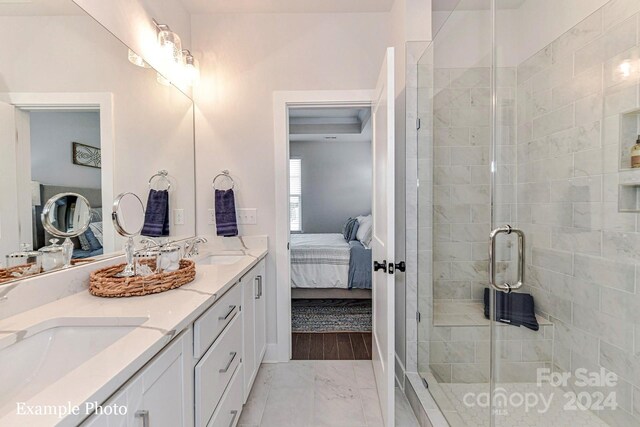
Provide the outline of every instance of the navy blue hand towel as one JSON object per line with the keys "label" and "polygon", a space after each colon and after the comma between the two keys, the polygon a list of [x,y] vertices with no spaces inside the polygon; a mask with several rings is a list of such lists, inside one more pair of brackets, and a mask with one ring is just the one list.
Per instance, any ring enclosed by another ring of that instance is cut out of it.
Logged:
{"label": "navy blue hand towel", "polygon": [[[510,324],[516,326],[524,326],[535,331],[539,330],[539,325],[535,315],[533,295],[522,293],[512,293],[508,294],[497,291],[496,296],[495,319],[500,322]],[[491,289],[485,287],[484,294],[484,312],[485,318],[490,319],[490,295]]]}
{"label": "navy blue hand towel", "polygon": [[226,237],[237,236],[238,234],[238,230],[236,217],[235,198],[234,193],[232,189],[226,190],[217,190],[216,188],[214,197],[215,201],[215,211],[217,235]]}
{"label": "navy blue hand towel", "polygon": [[169,226],[169,192],[166,190],[157,190],[151,189],[149,193],[145,215],[145,222],[141,234],[150,237],[156,237],[169,236],[170,231]]}

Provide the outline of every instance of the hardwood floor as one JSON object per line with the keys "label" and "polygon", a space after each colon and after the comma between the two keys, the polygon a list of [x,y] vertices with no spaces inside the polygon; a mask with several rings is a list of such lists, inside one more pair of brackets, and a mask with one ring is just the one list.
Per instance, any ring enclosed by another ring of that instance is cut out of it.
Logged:
{"label": "hardwood floor", "polygon": [[371,333],[292,333],[292,355],[293,360],[371,360]]}

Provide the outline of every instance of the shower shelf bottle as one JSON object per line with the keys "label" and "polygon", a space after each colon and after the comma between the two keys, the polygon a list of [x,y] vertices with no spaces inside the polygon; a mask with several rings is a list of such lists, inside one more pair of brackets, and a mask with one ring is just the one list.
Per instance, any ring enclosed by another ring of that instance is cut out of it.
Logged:
{"label": "shower shelf bottle", "polygon": [[638,138],[635,145],[631,148],[631,167],[634,168],[640,168],[640,135],[638,135]]}

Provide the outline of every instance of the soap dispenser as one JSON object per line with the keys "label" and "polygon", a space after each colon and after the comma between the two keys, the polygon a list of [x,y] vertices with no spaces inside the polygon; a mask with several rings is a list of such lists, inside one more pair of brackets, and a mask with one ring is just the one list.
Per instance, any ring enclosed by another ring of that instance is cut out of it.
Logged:
{"label": "soap dispenser", "polygon": [[631,149],[631,167],[634,168],[640,168],[640,136],[639,134],[636,143]]}

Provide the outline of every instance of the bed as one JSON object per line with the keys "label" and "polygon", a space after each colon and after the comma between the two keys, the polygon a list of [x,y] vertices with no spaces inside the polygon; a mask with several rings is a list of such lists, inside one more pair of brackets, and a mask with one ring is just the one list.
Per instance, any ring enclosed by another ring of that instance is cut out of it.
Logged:
{"label": "bed", "polygon": [[327,233],[325,234],[292,234],[291,239],[291,288],[306,289],[371,289],[371,250],[365,247],[357,240],[347,242],[341,233]]}

